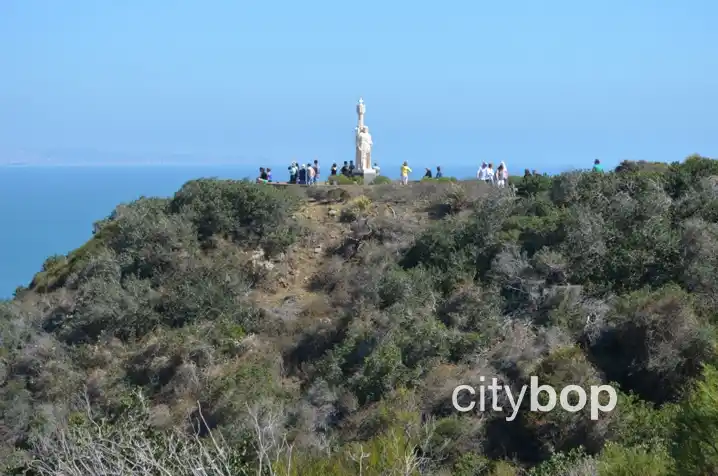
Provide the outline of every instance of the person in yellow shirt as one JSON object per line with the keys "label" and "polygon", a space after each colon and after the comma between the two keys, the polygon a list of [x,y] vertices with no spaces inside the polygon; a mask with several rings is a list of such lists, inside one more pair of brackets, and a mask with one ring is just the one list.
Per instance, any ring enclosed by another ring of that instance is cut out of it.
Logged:
{"label": "person in yellow shirt", "polygon": [[401,182],[404,186],[408,184],[408,176],[412,171],[412,170],[408,165],[408,164],[405,160],[401,168]]}

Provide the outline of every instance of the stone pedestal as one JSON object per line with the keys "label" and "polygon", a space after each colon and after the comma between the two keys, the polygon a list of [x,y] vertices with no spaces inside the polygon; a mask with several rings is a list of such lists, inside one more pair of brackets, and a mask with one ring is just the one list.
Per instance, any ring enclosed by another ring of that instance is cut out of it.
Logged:
{"label": "stone pedestal", "polygon": [[376,170],[374,169],[365,169],[361,171],[357,171],[357,175],[361,175],[363,178],[363,182],[366,186],[367,185],[371,184],[376,178],[378,174]]}

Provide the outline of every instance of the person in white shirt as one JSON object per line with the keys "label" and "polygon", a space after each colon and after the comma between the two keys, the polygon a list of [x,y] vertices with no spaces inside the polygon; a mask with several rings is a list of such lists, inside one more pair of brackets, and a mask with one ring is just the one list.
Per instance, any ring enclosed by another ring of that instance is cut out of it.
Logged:
{"label": "person in white shirt", "polygon": [[493,185],[495,178],[495,173],[493,169],[493,163],[489,163],[487,168],[486,170],[486,174],[485,181],[488,183],[492,183]]}
{"label": "person in white shirt", "polygon": [[477,172],[477,179],[486,181],[486,176],[487,166],[486,162],[482,162],[481,166]]}

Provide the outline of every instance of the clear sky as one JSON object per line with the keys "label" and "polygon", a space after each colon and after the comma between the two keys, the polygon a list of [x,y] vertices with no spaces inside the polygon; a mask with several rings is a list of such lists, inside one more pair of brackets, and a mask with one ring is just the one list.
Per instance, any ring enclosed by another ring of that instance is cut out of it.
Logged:
{"label": "clear sky", "polygon": [[374,155],[383,167],[408,159],[413,166],[477,164],[483,159],[506,160],[509,166],[545,169],[588,166],[597,156],[610,166],[622,158],[673,161],[694,153],[718,157],[718,2],[711,0],[500,1],[411,2],[366,0],[362,1],[136,0],[1,0],[0,5],[0,162],[45,156],[67,161],[105,161],[161,159],[178,153],[195,162],[230,159],[239,162],[281,164],[294,158],[336,161],[353,158],[355,103],[362,95],[367,106],[366,121],[375,142]]}

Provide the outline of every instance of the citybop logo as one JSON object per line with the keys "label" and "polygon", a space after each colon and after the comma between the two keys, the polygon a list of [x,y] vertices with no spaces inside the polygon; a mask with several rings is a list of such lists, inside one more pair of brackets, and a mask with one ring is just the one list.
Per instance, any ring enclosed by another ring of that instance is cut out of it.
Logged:
{"label": "citybop logo", "polygon": [[[452,403],[455,409],[460,412],[468,412],[476,409],[478,400],[478,412],[486,412],[487,390],[490,394],[491,404],[490,411],[503,412],[503,407],[499,406],[499,392],[504,391],[511,406],[512,414],[505,420],[513,421],[521,408],[521,404],[529,387],[525,384],[516,398],[509,386],[502,386],[498,384],[497,378],[492,378],[492,384],[487,386],[481,385],[477,388],[467,385],[460,385],[455,388],[452,395]],[[584,389],[577,385],[569,385],[557,392],[551,385],[540,385],[537,377],[533,375],[530,379],[530,411],[535,412],[550,412],[557,406],[557,400],[563,410],[574,413],[580,411],[589,403],[589,397]],[[617,403],[617,391],[609,385],[590,386],[590,414],[592,420],[598,420],[600,412],[604,413],[612,411]],[[460,403],[460,396],[467,393],[472,397],[470,403],[466,404],[466,398],[462,398]],[[539,398],[542,393],[547,395],[547,399],[542,403]],[[478,379],[482,382],[486,379],[482,376]],[[575,399],[570,398],[572,394],[577,395]],[[478,399],[473,398],[478,394]]]}

